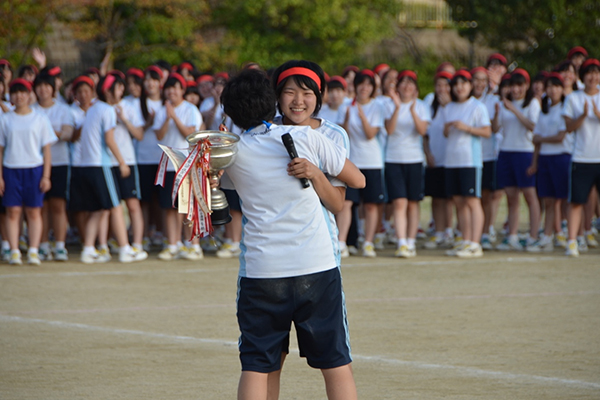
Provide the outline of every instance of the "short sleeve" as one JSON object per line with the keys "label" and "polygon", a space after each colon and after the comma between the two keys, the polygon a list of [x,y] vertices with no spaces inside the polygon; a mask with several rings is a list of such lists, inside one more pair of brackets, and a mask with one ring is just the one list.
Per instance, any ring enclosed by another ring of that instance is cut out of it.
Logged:
{"label": "short sleeve", "polygon": [[58,141],[58,139],[52,126],[50,119],[44,114],[40,113],[41,118],[40,119],[40,126],[42,141],[42,146],[45,146],[49,144],[52,144]]}
{"label": "short sleeve", "polygon": [[417,103],[416,107],[417,109],[417,114],[421,120],[425,121],[426,122],[431,122],[432,118],[431,117],[431,111],[430,107],[426,105],[423,101],[417,100],[416,99]]}
{"label": "short sleeve", "polygon": [[541,107],[539,101],[535,98],[533,99],[532,99],[528,107],[527,118],[535,124],[537,124],[541,110]]}
{"label": "short sleeve", "polygon": [[562,116],[571,118],[572,119],[576,119],[575,112],[574,96],[572,95],[568,96],[567,97],[562,110]]}
{"label": "short sleeve", "polygon": [[141,110],[139,106],[139,101],[135,102],[134,101],[125,103],[126,114],[127,118],[131,124],[135,127],[140,127],[145,125],[145,123]]}
{"label": "short sleeve", "polygon": [[322,171],[334,177],[338,176],[341,172],[345,164],[346,158],[346,149],[325,136],[313,130],[311,137],[313,141],[318,145],[314,146],[317,150],[317,156],[320,162],[321,168]]}
{"label": "short sleeve", "polygon": [[475,112],[475,117],[474,126],[477,127],[483,127],[490,126],[491,122],[487,109],[484,104],[478,104],[477,108]]}
{"label": "short sleeve", "polygon": [[153,130],[157,131],[162,127],[166,120],[166,110],[164,106],[161,106],[156,112],[154,120],[154,123],[152,127]]}
{"label": "short sleeve", "polygon": [[374,127],[383,128],[385,119],[385,107],[379,102],[375,102],[372,107],[370,115],[368,116],[369,124]]}
{"label": "short sleeve", "polygon": [[6,147],[6,114],[0,114],[0,146],[5,147]]}

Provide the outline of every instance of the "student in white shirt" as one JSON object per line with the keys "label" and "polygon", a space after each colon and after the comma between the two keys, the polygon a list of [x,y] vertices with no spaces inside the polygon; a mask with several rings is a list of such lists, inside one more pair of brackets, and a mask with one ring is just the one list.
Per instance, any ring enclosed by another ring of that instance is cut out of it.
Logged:
{"label": "student in white shirt", "polygon": [[[34,82],[34,88],[38,101],[32,108],[44,113],[49,118],[58,141],[53,144],[51,148],[52,161],[51,178],[52,188],[46,193],[44,205],[42,211],[44,226],[39,253],[41,259],[46,260],[68,261],[68,255],[65,245],[68,223],[66,210],[70,180],[70,148],[69,143],[72,138],[74,129],[74,117],[68,106],[55,100],[55,77],[42,70]],[[52,226],[55,239],[55,248],[51,250],[49,240],[49,231]]]}
{"label": "student in white shirt", "polygon": [[323,105],[319,113],[319,117],[330,121],[335,124],[342,125],[345,114],[344,100],[346,97],[347,82],[340,76],[332,76],[327,83],[327,103]]}
{"label": "student in white shirt", "polygon": [[431,119],[429,107],[418,98],[417,74],[413,71],[405,70],[399,73],[396,93],[392,93],[393,108],[389,110],[385,125],[388,137],[385,155],[385,176],[388,199],[393,202],[394,221],[397,243],[396,256],[406,258],[416,256],[416,239],[419,223],[419,203],[423,197],[423,165],[425,161],[422,138],[426,133]]}
{"label": "student in white shirt", "polygon": [[498,109],[493,120],[493,130],[497,133],[502,126],[503,135],[497,165],[497,180],[498,188],[504,188],[507,195],[508,211],[509,234],[496,248],[500,250],[524,250],[518,238],[519,208],[519,194],[523,193],[529,209],[529,236],[525,249],[530,252],[539,252],[538,230],[540,225],[540,207],[536,192],[535,181],[535,175],[529,175],[528,170],[532,163],[534,147],[532,140],[532,133],[540,113],[541,108],[531,89],[529,75],[525,70],[518,68],[512,72],[510,82],[510,97],[503,100],[502,106],[497,105]]}
{"label": "student in white shirt", "polygon": [[17,265],[22,264],[19,246],[19,234],[22,213],[24,209],[29,231],[28,264],[40,265],[38,252],[42,231],[42,208],[44,195],[51,187],[51,146],[57,139],[49,119],[44,113],[34,110],[29,106],[32,90],[31,83],[23,79],[17,78],[9,86],[11,101],[15,106],[15,110],[0,116],[0,193],[6,212],[7,235],[11,249],[10,264]]}
{"label": "student in white shirt", "polygon": [[[574,133],[575,140],[571,166],[568,229],[569,240],[567,250],[567,256],[579,256],[579,251],[576,237],[581,225],[584,206],[588,201],[594,186],[600,191],[600,90],[598,86],[600,82],[600,62],[596,59],[588,59],[582,65],[579,72],[584,86],[583,90],[572,93],[566,100],[563,113],[566,123],[567,131]],[[588,215],[584,215],[585,221],[591,220],[591,215],[588,210]]]}
{"label": "student in white shirt", "polygon": [[129,68],[126,73],[126,82],[125,80],[127,95],[122,99],[135,105],[141,96],[143,88],[144,73],[141,69],[135,68]]}
{"label": "student in white shirt", "polygon": [[480,200],[481,194],[481,174],[483,165],[481,147],[481,138],[491,136],[491,122],[485,105],[478,100],[471,96],[472,88],[472,77],[469,71],[463,70],[457,70],[451,81],[451,91],[452,101],[443,109],[444,125],[444,134],[447,138],[445,166],[446,170],[446,187],[448,195],[451,195],[456,206],[459,222],[463,235],[462,245],[456,249],[450,250],[448,254],[466,258],[481,257],[483,253],[480,243],[484,219],[483,211]]}

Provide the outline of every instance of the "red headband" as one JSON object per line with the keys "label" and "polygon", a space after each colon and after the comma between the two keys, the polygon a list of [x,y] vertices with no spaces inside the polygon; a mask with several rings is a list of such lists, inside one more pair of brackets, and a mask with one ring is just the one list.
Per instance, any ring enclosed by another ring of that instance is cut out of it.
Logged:
{"label": "red headband", "polygon": [[197,87],[197,85],[196,81],[191,80],[187,80],[189,81],[186,81],[186,87],[188,88],[193,87]]}
{"label": "red headband", "polygon": [[122,72],[118,70],[111,70],[111,71],[107,73],[110,75],[114,75],[118,76],[123,80],[127,79],[126,78],[125,74]]}
{"label": "red headband", "polygon": [[59,66],[55,66],[47,71],[48,75],[52,76],[56,76],[60,74],[62,71],[60,67]]}
{"label": "red headband", "polygon": [[437,69],[436,67],[436,72],[438,72],[443,71],[445,67],[449,66],[453,68],[451,69],[454,69],[453,63],[446,61],[438,65]]}
{"label": "red headband", "polygon": [[157,66],[153,65],[150,66],[146,68],[146,72],[148,72],[152,71],[158,74],[160,79],[162,79],[164,74],[163,75],[163,70]]}
{"label": "red headband", "polygon": [[508,74],[504,74],[501,79],[501,81],[503,81],[510,80],[511,76],[511,75],[507,73]]}
{"label": "red headband", "polygon": [[451,80],[453,76],[450,72],[446,71],[440,71],[435,75],[434,80],[436,80],[442,78],[449,80]]}
{"label": "red headband", "polygon": [[347,88],[347,83],[345,79],[343,77],[339,76],[332,76],[330,79],[330,81],[336,81],[343,85],[344,90],[348,89]]}
{"label": "red headband", "polygon": [[472,76],[470,72],[466,70],[462,69],[459,69],[461,70],[456,71],[452,78],[453,80],[459,77],[463,77],[465,79],[469,81],[472,81]]}
{"label": "red headband", "polygon": [[301,67],[293,67],[282,72],[279,76],[277,82],[278,86],[282,80],[290,76],[297,75],[308,77],[316,83],[319,90],[322,88],[321,81],[318,75],[313,71],[307,68]]}
{"label": "red headband", "polygon": [[126,75],[131,75],[136,76],[142,79],[144,78],[144,73],[141,69],[135,68],[131,68],[127,70]]}
{"label": "red headband", "polygon": [[564,84],[564,79],[560,73],[556,72],[552,72],[548,74],[545,79],[546,79],[546,81],[551,78],[555,78],[559,80],[563,86]]}
{"label": "red headband", "polygon": [[0,65],[5,65],[9,67],[9,69],[11,65],[9,61],[5,59],[0,59]]}
{"label": "red headband", "polygon": [[516,68],[512,73],[512,75],[519,75],[523,76],[528,84],[530,83],[530,77],[528,73],[528,72],[521,68]]}
{"label": "red headband", "polygon": [[206,75],[202,75],[197,79],[197,83],[212,82],[214,82],[214,78],[211,75],[205,74]]}
{"label": "red headband", "polygon": [[414,81],[417,82],[417,73],[411,70],[404,70],[398,74],[398,82],[405,77],[409,77],[410,78]]}
{"label": "red headband", "polygon": [[495,54],[490,55],[488,59],[488,64],[493,60],[497,60],[501,62],[502,64],[506,66],[507,64],[507,60],[502,54],[498,53],[493,53]]}
{"label": "red headband", "polygon": [[88,85],[93,89],[94,89],[95,85],[93,80],[89,77],[84,75],[78,77],[73,81],[72,86],[75,88],[78,84],[83,83],[87,84]]}
{"label": "red headband", "polygon": [[358,73],[360,71],[358,67],[353,65],[352,65],[345,67],[343,71],[342,75],[345,75],[347,72],[352,71],[356,73]]}
{"label": "red headband", "polygon": [[369,76],[370,77],[374,79],[374,72],[368,69],[362,69],[364,70],[360,71],[360,74]]}
{"label": "red headband", "polygon": [[577,46],[573,48],[568,52],[567,58],[570,59],[575,55],[578,53],[580,53],[586,57],[588,57],[588,53],[585,48],[584,48],[580,46]]}
{"label": "red headband", "polygon": [[221,78],[225,80],[229,80],[229,74],[226,72],[220,72],[216,74],[215,73],[215,78]]}
{"label": "red headband", "polygon": [[485,73],[487,77],[488,71],[485,67],[479,66],[474,68],[470,71],[471,75],[474,75],[479,72]]}
{"label": "red headband", "polygon": [[587,59],[581,66],[581,69],[586,68],[591,65],[595,65],[599,67],[600,67],[600,61],[597,60],[597,59],[589,58],[591,59]]}
{"label": "red headband", "polygon": [[175,72],[174,72],[169,75],[169,78],[173,78],[177,79],[180,83],[182,88],[185,90],[187,86],[186,84],[186,80],[183,77],[183,76]]}
{"label": "red headband", "polygon": [[91,67],[89,68],[84,72],[88,73],[92,73],[98,75],[100,75],[100,73],[99,69],[94,67]]}
{"label": "red headband", "polygon": [[113,74],[108,74],[110,75],[107,75],[101,87],[101,92],[103,93],[110,89],[110,88],[113,84],[115,82],[116,78]]}
{"label": "red headband", "polygon": [[379,74],[379,72],[384,71],[386,71],[390,69],[390,66],[387,64],[383,63],[378,65],[372,70],[376,73]]}
{"label": "red headband", "polygon": [[26,87],[26,88],[30,93],[32,90],[32,86],[30,82],[22,78],[17,78],[13,80],[12,80],[9,85],[9,89],[13,87],[14,85],[21,84]]}
{"label": "red headband", "polygon": [[193,69],[192,65],[190,63],[186,62],[185,62],[181,64],[180,64],[179,68],[182,69],[187,69],[188,71],[192,71]]}

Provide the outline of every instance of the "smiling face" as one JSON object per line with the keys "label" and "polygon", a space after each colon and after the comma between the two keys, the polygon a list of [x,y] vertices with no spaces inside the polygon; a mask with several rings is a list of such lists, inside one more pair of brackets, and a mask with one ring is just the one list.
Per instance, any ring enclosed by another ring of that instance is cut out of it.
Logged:
{"label": "smiling face", "polygon": [[356,98],[359,103],[365,103],[369,102],[374,91],[374,86],[366,76],[358,85],[355,89],[356,91]]}
{"label": "smiling face", "polygon": [[317,98],[314,92],[309,88],[299,86],[294,79],[287,79],[280,96],[278,100],[282,113],[288,122],[297,125],[309,125],[310,123],[311,117],[316,108],[317,102]]}
{"label": "smiling face", "polygon": [[588,71],[584,76],[583,78],[583,82],[586,90],[596,88],[600,83],[600,68],[593,66]]}
{"label": "smiling face", "polygon": [[448,80],[444,78],[441,78],[436,80],[435,85],[435,93],[438,97],[438,98],[442,97],[446,97],[446,95],[448,99],[450,96],[450,85]]}
{"label": "smiling face", "polygon": [[166,99],[170,101],[173,105],[177,106],[178,105],[183,101],[183,97],[185,93],[184,89],[181,86],[179,82],[177,82],[172,86],[165,88],[164,93]]}
{"label": "smiling face", "polygon": [[10,94],[10,99],[13,104],[14,104],[17,111],[25,108],[28,107],[29,102],[30,98],[30,92],[26,91],[17,91],[15,92]]}
{"label": "smiling face", "polygon": [[35,92],[39,102],[44,103],[48,101],[48,100],[52,100],[54,91],[51,85],[47,83],[43,82],[42,82],[35,86]]}
{"label": "smiling face", "polygon": [[488,85],[488,75],[484,72],[476,72],[473,76],[473,93],[476,98],[480,98],[484,93]]}
{"label": "smiling face", "polygon": [[140,98],[142,89],[141,87],[132,76],[128,76],[127,79],[127,90],[129,94],[136,98]]}
{"label": "smiling face", "polygon": [[551,82],[549,81],[546,85],[546,93],[548,97],[553,105],[559,103],[564,92],[564,89],[562,85],[555,85]]}
{"label": "smiling face", "polygon": [[529,85],[526,83],[514,83],[510,85],[510,92],[513,100],[521,100],[525,98],[528,88],[529,90]]}
{"label": "smiling face", "polygon": [[574,82],[576,81],[575,68],[574,66],[570,65],[569,65],[567,69],[563,71],[559,72],[563,78],[563,79],[565,83],[565,87],[572,87]]}
{"label": "smiling face", "polygon": [[89,85],[85,84],[78,85],[74,95],[76,100],[78,101],[81,107],[85,109],[91,105],[92,100],[94,96],[94,91]]}
{"label": "smiling face", "polygon": [[144,82],[143,84],[145,89],[148,96],[152,98],[155,97],[160,96],[160,87],[161,83],[160,80],[154,79],[152,77],[149,72],[145,76]]}
{"label": "smiling face", "polygon": [[472,90],[472,86],[471,82],[467,80],[462,78],[458,78],[454,84],[452,89],[453,93],[456,98],[458,102],[463,102],[469,99]]}
{"label": "smiling face", "polygon": [[399,95],[400,95],[401,101],[406,103],[412,101],[416,97],[417,93],[417,87],[415,82],[410,78],[405,76],[399,81],[397,86]]}

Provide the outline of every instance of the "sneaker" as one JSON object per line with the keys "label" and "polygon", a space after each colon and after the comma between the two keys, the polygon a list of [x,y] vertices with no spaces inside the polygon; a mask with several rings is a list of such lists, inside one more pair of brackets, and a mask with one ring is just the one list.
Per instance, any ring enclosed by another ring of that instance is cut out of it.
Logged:
{"label": "sneaker", "polygon": [[117,241],[113,238],[110,238],[107,243],[111,254],[119,254],[119,246]]}
{"label": "sneaker", "polygon": [[489,229],[489,240],[491,243],[495,243],[497,240],[497,235],[494,227],[491,225]]}
{"label": "sneaker", "polygon": [[455,242],[455,244],[452,249],[447,250],[445,253],[448,256],[456,256],[458,252],[464,249],[468,245],[463,241],[459,242]]}
{"label": "sneaker", "polygon": [[152,243],[149,237],[144,237],[142,241],[142,246],[143,250],[147,252],[151,251]]}
{"label": "sneaker", "polygon": [[410,248],[406,245],[402,245],[395,251],[395,255],[396,257],[405,258],[412,258],[416,256],[416,249],[414,248]]}
{"label": "sneaker", "polygon": [[201,239],[200,238],[201,249],[205,251],[211,252],[215,252],[219,250],[219,245],[214,237],[209,236]]}
{"label": "sneaker", "polygon": [[34,265],[38,266],[42,264],[41,263],[40,257],[38,253],[28,253],[27,259],[28,257],[27,263],[30,265]]}
{"label": "sneaker", "polygon": [[183,246],[179,251],[179,254],[180,258],[188,260],[196,261],[200,260],[204,258],[203,252],[201,248],[197,250],[196,250],[192,247],[187,247]]}
{"label": "sneaker", "polygon": [[482,237],[481,242],[481,248],[484,250],[493,250],[493,247],[491,239],[488,237]]}
{"label": "sneaker", "polygon": [[9,249],[5,249],[3,250],[2,251],[2,261],[9,262],[11,258],[11,250]]}
{"label": "sneaker", "polygon": [[439,244],[441,243],[436,236],[432,236],[428,238],[428,239],[423,245],[424,248],[427,249],[434,249],[438,248]]}
{"label": "sneaker", "polygon": [[559,232],[561,233],[557,233],[555,237],[555,245],[556,247],[567,248],[567,240],[566,236],[564,232]]}
{"label": "sneaker", "polygon": [[[216,253],[217,258],[231,258],[239,256],[241,252],[240,245],[234,246],[230,243],[225,242],[221,247]],[[344,246],[344,250],[340,245],[340,249],[342,253],[342,257],[344,257],[343,250],[346,251],[346,257],[348,257],[347,250],[347,246]]]}
{"label": "sneaker", "polygon": [[132,248],[131,251],[127,252],[121,252],[119,256],[119,262],[124,263],[138,262],[147,259],[148,255],[148,253],[142,250],[143,251],[137,250]]}
{"label": "sneaker", "polygon": [[19,248],[22,252],[26,252],[28,249],[28,244],[24,236],[20,236],[19,241]]}
{"label": "sneaker", "polygon": [[598,247],[598,243],[593,233],[588,233],[586,236],[586,238],[587,244],[589,248],[596,248]]}
{"label": "sneaker", "polygon": [[68,252],[67,250],[63,248],[64,249],[55,249],[54,252],[54,259],[57,261],[68,261]]}
{"label": "sneaker", "polygon": [[554,250],[554,246],[552,238],[552,236],[544,236],[546,235],[542,236],[539,242],[540,247],[542,251],[547,252],[551,252]]}
{"label": "sneaker", "polygon": [[565,255],[571,257],[578,257],[579,255],[579,251],[578,246],[576,241],[575,241],[568,243],[567,248]]}
{"label": "sneaker", "polygon": [[384,245],[385,239],[385,233],[377,233],[374,238],[374,248],[377,250],[383,250],[385,249]]}
{"label": "sneaker", "polygon": [[82,252],[80,257],[81,261],[82,262],[86,264],[90,264],[98,262],[98,253],[96,252],[91,254]]}
{"label": "sneaker", "polygon": [[17,252],[13,253],[12,251],[10,254],[9,264],[12,265],[22,265],[22,263],[21,254]]}
{"label": "sneaker", "polygon": [[523,247],[521,243],[518,238],[512,239],[511,238],[507,237],[503,239],[502,243],[496,246],[496,249],[502,251],[522,251]]}
{"label": "sneaker", "polygon": [[422,228],[419,227],[417,233],[416,238],[419,239],[426,239],[427,237],[426,233],[425,232]]}
{"label": "sneaker", "polygon": [[95,262],[100,263],[105,263],[111,261],[112,257],[110,251],[106,248],[100,248],[97,253],[97,257]]}
{"label": "sneaker", "polygon": [[40,248],[38,252],[39,259],[42,260],[47,261],[51,261],[53,260],[53,256],[51,250],[48,250]]}
{"label": "sneaker", "polygon": [[585,237],[581,236],[578,236],[577,239],[577,243],[579,252],[587,252],[588,250],[588,246]]}
{"label": "sneaker", "polygon": [[481,245],[477,243],[470,243],[469,245],[464,247],[456,252],[456,256],[460,258],[473,258],[482,257],[483,255],[483,250]]}
{"label": "sneaker", "polygon": [[349,254],[354,256],[358,255],[359,251],[358,250],[355,246],[351,245],[347,247],[348,251]]}
{"label": "sneaker", "polygon": [[[340,257],[343,258],[348,258],[350,255],[348,245],[347,247],[346,243],[341,243],[340,246]],[[219,256],[218,253],[217,251],[217,256]]]}
{"label": "sneaker", "polygon": [[525,249],[527,252],[538,253],[542,251],[542,248],[540,244],[540,240],[533,240],[526,244]]}
{"label": "sneaker", "polygon": [[362,253],[363,257],[367,257],[372,258],[376,257],[376,253],[373,244],[366,244],[363,247],[363,249]]}
{"label": "sneaker", "polygon": [[180,252],[176,251],[177,252],[171,252],[168,248],[164,248],[158,255],[159,260],[170,261],[175,260],[180,258]]}

